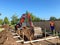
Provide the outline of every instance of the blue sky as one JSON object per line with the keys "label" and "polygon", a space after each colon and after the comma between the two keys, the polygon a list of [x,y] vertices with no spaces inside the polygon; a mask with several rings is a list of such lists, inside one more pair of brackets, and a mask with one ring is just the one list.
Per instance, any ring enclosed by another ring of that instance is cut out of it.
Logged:
{"label": "blue sky", "polygon": [[48,19],[52,16],[57,17],[55,18],[60,18],[59,14],[60,16],[60,0],[0,0],[0,13],[2,13],[2,16],[1,14],[0,19],[2,19],[7,16],[11,21],[11,19],[12,15],[16,13],[19,18],[24,12],[25,14],[26,10],[30,12],[30,13],[34,13],[32,14],[40,18],[48,20],[46,19]]}

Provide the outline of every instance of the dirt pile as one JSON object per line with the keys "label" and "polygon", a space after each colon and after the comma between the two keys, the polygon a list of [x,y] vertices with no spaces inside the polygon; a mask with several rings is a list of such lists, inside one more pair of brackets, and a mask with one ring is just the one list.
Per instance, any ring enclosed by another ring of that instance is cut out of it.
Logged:
{"label": "dirt pile", "polygon": [[[21,30],[17,30],[17,32],[18,34],[23,36],[24,35],[24,40],[26,41],[35,39],[34,38],[34,30],[31,28],[23,27],[23,29]],[[23,34],[23,33],[24,33],[25,34]],[[22,38],[23,38],[23,37],[22,36]]]}
{"label": "dirt pile", "polygon": [[2,30],[4,31],[0,32],[0,45],[18,45],[14,39],[11,33],[12,32],[10,32],[6,30]]}

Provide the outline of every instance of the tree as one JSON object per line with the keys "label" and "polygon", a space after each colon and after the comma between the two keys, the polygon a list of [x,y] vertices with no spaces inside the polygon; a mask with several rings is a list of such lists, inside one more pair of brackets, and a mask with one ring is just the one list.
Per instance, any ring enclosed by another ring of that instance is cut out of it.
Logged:
{"label": "tree", "polygon": [[3,24],[3,20],[1,18],[0,20],[0,25],[2,25]]}
{"label": "tree", "polygon": [[56,20],[56,17],[52,17],[54,16],[50,17],[50,20]]}
{"label": "tree", "polygon": [[31,17],[33,22],[36,18],[36,15],[35,17],[31,12]]}
{"label": "tree", "polygon": [[[41,21],[41,19],[35,16],[31,13],[30,12],[31,17],[31,19],[33,22],[37,22]],[[26,14],[30,13],[27,11],[26,10]]]}
{"label": "tree", "polygon": [[15,15],[14,15],[10,18],[12,18],[11,23],[13,25],[19,22],[19,20],[17,16]]}
{"label": "tree", "polygon": [[9,21],[7,17],[5,17],[4,20],[4,24],[9,24]]}
{"label": "tree", "polygon": [[0,17],[2,15],[0,12]]}
{"label": "tree", "polygon": [[34,21],[32,22],[40,22],[41,20],[41,19],[36,17]]}

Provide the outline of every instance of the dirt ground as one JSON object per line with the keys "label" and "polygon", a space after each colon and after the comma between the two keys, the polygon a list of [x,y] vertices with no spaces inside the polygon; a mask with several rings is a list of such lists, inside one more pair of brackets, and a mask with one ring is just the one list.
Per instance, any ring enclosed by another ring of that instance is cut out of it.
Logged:
{"label": "dirt ground", "polygon": [[11,33],[12,32],[10,32],[6,30],[5,30],[1,32],[0,33],[0,45],[18,45],[18,42],[17,44],[13,37]]}
{"label": "dirt ground", "polygon": [[[4,31],[0,32],[0,45],[30,45],[32,44],[27,44],[17,43],[15,39],[14,39],[12,34],[10,33],[13,33],[7,30],[2,30]],[[58,41],[59,45],[60,45],[60,39],[56,40],[58,39],[55,39],[51,40],[47,40],[49,41],[43,40],[45,41],[37,42],[33,43],[33,45],[56,45],[54,44],[58,45],[56,44]]]}

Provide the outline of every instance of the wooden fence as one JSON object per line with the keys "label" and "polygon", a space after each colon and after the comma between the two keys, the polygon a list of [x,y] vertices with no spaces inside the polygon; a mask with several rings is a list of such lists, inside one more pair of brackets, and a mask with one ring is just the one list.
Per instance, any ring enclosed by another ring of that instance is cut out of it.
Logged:
{"label": "wooden fence", "polygon": [[[51,21],[43,21],[39,22],[33,22],[34,26],[39,27],[43,28],[42,29],[43,31],[46,27],[47,32],[49,30],[50,32],[50,23],[49,22]],[[60,32],[60,21],[55,21],[55,30]]]}

